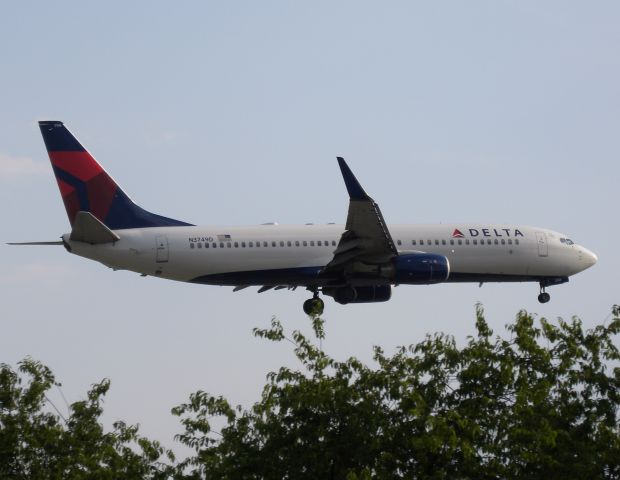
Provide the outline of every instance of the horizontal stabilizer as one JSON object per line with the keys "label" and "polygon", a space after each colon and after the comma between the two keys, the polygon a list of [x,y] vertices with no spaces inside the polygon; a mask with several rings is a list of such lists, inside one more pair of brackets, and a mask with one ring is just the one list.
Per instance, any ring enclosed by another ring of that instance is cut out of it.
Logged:
{"label": "horizontal stabilizer", "polygon": [[78,241],[93,244],[99,244],[110,243],[120,240],[119,236],[103,224],[102,222],[89,212],[83,211],[79,211],[76,215],[71,234],[70,239],[74,241]]}
{"label": "horizontal stabilizer", "polygon": [[9,242],[6,244],[11,245],[63,245],[63,241],[41,241],[37,242]]}

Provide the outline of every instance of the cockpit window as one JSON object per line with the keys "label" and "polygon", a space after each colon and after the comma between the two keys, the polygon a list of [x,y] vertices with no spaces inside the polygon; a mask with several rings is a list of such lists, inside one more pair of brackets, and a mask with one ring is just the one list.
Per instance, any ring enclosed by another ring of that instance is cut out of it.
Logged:
{"label": "cockpit window", "polygon": [[571,239],[565,238],[560,238],[560,242],[563,243],[565,243],[567,245],[574,245],[574,243]]}

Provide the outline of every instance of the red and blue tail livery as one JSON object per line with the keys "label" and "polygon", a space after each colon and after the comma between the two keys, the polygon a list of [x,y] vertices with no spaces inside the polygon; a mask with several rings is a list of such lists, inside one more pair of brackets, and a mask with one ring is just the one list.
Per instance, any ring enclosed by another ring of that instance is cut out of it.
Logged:
{"label": "red and blue tail livery", "polygon": [[40,121],[39,125],[52,165],[71,225],[73,225],[78,211],[89,212],[109,228],[113,230],[137,228],[172,226],[188,226],[192,224],[154,214],[143,209],[134,203],[62,123],[58,121]]}

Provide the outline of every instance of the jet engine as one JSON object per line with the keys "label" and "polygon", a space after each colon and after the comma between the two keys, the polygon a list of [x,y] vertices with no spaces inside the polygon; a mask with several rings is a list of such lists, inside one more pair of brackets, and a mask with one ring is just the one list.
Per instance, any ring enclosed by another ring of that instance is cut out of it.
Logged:
{"label": "jet engine", "polygon": [[341,287],[333,289],[323,289],[323,293],[327,295],[333,296],[334,300],[340,304],[357,303],[386,302],[391,298],[391,287],[388,285],[379,285],[377,286],[354,286]]}
{"label": "jet engine", "polygon": [[450,267],[448,259],[442,255],[426,253],[411,253],[409,254],[400,254],[394,261],[394,283],[399,284],[432,284],[444,282],[448,279],[450,271]]}

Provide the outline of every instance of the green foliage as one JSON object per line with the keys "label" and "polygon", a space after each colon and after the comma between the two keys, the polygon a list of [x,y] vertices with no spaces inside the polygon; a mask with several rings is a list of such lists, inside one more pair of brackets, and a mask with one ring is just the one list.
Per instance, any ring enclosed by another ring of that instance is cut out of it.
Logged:
{"label": "green foliage", "polygon": [[414,345],[400,347],[392,356],[375,346],[373,365],[367,366],[354,357],[338,361],[322,350],[326,324],[319,316],[312,317],[313,340],[297,330],[287,335],[280,322],[273,318],[269,328],[254,330],[255,336],[274,342],[290,342],[300,366],[296,369],[285,367],[269,374],[260,399],[249,408],[234,407],[224,398],[199,391],[191,395],[188,402],[173,409],[184,430],[176,439],[194,451],[191,456],[179,462],[157,442],[139,436],[138,428],[119,421],[107,433],[99,421],[109,380],[94,384],[84,400],[71,404],[66,419],[49,403],[46,393],[57,384],[50,369],[28,358],[20,363],[17,371],[0,364],[0,479],[314,479],[318,478],[356,480],[381,479],[620,478],[620,355],[613,341],[620,330],[620,307],[614,306],[610,322],[585,331],[580,320],[550,322],[520,311],[503,336],[494,336],[479,305],[476,309],[475,333],[460,347],[450,335],[435,334]]}
{"label": "green foliage", "polygon": [[[620,433],[618,411],[620,404],[620,369],[614,368],[620,357],[612,339],[620,330],[619,307],[614,307],[612,321],[585,332],[579,319],[536,322],[533,316],[522,310],[507,327],[508,338],[494,337],[480,305],[476,308],[476,333],[459,349],[452,337],[442,334],[429,335],[419,344],[399,348],[391,357],[375,346],[375,367],[368,367],[353,357],[340,362],[327,355],[318,345],[296,330],[289,339],[279,321],[273,319],[269,329],[254,329],[255,336],[276,342],[291,341],[301,369],[282,368],[269,374],[260,400],[249,409],[233,408],[225,399],[198,392],[192,395],[189,402],[173,409],[186,429],[177,439],[196,451],[179,466],[188,478],[333,478],[338,479],[401,478],[429,479],[456,478],[620,478]],[[312,325],[318,342],[325,338],[324,322],[315,315]],[[214,417],[226,425],[217,433],[210,425]]]}
{"label": "green foliage", "polygon": [[107,479],[166,478],[167,466],[158,463],[158,459],[165,454],[172,461],[171,454],[163,449],[159,443],[139,436],[138,427],[116,422],[111,432],[105,432],[99,420],[103,410],[102,401],[110,386],[108,379],[93,385],[85,400],[73,403],[69,408],[69,414],[65,419],[51,412],[46,393],[54,386],[59,386],[49,368],[31,359],[26,359],[19,363],[18,373],[6,364],[0,365],[0,479]]}

